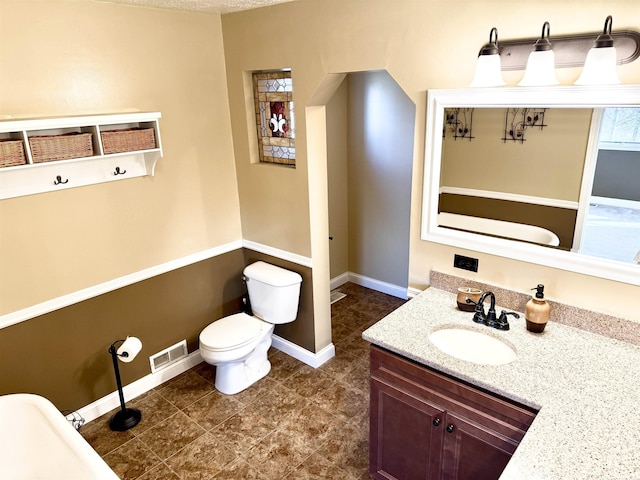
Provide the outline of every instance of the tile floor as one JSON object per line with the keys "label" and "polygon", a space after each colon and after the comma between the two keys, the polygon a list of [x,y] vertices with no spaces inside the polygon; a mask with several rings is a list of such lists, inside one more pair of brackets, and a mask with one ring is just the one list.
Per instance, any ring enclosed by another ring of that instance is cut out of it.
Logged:
{"label": "tile floor", "polygon": [[111,412],[85,425],[80,432],[122,479],[158,480],[193,479],[368,479],[368,343],[361,339],[362,331],[401,305],[405,301],[348,282],[339,289],[348,295],[332,305],[332,333],[337,355],[317,370],[273,348],[268,355],[273,366],[269,375],[238,395],[226,396],[216,391],[213,385],[215,368],[203,363],[137,398],[127,402],[127,406],[139,408],[144,413],[140,424],[127,432],[112,432],[107,425]]}

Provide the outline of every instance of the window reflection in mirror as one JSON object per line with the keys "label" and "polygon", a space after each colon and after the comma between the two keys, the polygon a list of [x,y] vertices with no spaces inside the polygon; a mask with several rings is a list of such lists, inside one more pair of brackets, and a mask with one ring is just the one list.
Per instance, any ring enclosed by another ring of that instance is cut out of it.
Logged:
{"label": "window reflection in mirror", "polygon": [[579,246],[578,251],[588,255],[631,263],[635,263],[640,249],[640,108],[605,108],[602,114],[594,179]]}

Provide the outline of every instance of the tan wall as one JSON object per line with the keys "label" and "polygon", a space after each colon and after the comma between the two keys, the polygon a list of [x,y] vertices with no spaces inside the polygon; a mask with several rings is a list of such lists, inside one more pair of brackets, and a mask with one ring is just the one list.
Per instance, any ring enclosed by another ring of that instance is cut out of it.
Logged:
{"label": "tan wall", "polygon": [[327,146],[328,196],[329,218],[329,233],[332,237],[330,244],[330,277],[334,278],[349,271],[348,253],[349,239],[347,152],[347,139],[348,135],[347,126],[347,90],[348,81],[344,80],[327,105]]}
{"label": "tan wall", "polygon": [[545,122],[547,126],[542,129],[532,127],[525,129],[524,142],[503,141],[505,124],[505,109],[475,108],[473,114],[472,140],[455,139],[448,130],[443,141],[443,161],[441,175],[441,185],[509,193],[578,202],[592,114],[592,109],[567,109],[549,108],[545,114]]}
{"label": "tan wall", "polygon": [[0,116],[61,116],[132,111],[160,111],[164,156],[157,164],[156,175],[0,201],[0,314],[11,312],[156,265],[241,238],[239,205],[229,121],[220,16],[123,6],[109,3],[62,0],[2,0],[0,7]]}
{"label": "tan wall", "polygon": [[[308,224],[306,175],[288,174],[290,182],[286,197],[281,191],[281,180],[273,174],[258,175],[258,167],[250,172],[245,104],[241,73],[245,70],[292,67],[298,127],[305,123],[301,112],[327,74],[369,70],[387,70],[417,106],[414,141],[409,285],[416,288],[426,287],[431,269],[460,274],[453,267],[453,253],[470,254],[480,258],[481,271],[471,275],[488,282],[523,291],[540,282],[545,284],[550,298],[632,318],[638,316],[634,303],[639,287],[473,252],[466,252],[420,240],[420,230],[427,88],[465,88],[473,77],[477,52],[486,41],[491,27],[497,26],[502,39],[538,36],[542,23],[550,21],[552,34],[599,31],[606,15],[612,14],[616,29],[636,29],[640,22],[640,12],[635,1],[615,0],[605,3],[598,0],[558,2],[552,0],[512,3],[506,9],[503,1],[493,0],[481,2],[469,0],[453,4],[434,0],[393,2],[385,0],[308,0],[224,16],[222,20],[228,76],[232,126],[243,212],[243,234],[259,237],[266,243],[303,254],[309,253]],[[622,83],[640,83],[640,62],[617,67]],[[306,171],[305,128],[298,128],[298,165],[301,172]],[[558,76],[563,84],[570,84],[580,75],[580,69],[558,69]],[[522,76],[522,71],[505,73],[508,84],[515,85]],[[284,219],[282,214],[292,201],[301,208],[289,209]],[[328,262],[328,258],[314,258],[314,262]],[[298,234],[295,240],[287,236],[294,233]],[[254,213],[245,215],[245,207]]]}
{"label": "tan wall", "polygon": [[351,73],[348,77],[348,186],[349,230],[349,271],[399,287],[407,288],[409,253],[409,226],[412,162],[412,139],[415,107],[390,75],[383,71]]}

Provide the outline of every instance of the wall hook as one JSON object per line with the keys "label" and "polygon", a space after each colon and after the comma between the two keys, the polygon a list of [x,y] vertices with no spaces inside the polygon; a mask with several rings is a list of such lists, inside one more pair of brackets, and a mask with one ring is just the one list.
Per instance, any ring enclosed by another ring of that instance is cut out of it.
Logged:
{"label": "wall hook", "polygon": [[114,176],[121,175],[122,175],[126,174],[126,170],[123,170],[121,171],[119,166],[117,166],[116,165],[115,170],[113,173]]}
{"label": "wall hook", "polygon": [[61,179],[63,178],[59,175],[57,175],[56,178],[53,183],[56,185],[65,184],[69,182],[68,178],[64,180]]}

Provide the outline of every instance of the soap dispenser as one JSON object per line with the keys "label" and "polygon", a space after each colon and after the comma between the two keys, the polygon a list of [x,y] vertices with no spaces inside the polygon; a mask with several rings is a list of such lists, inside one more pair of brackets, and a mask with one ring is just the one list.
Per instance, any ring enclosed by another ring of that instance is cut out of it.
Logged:
{"label": "soap dispenser", "polygon": [[550,306],[544,298],[544,285],[538,283],[538,286],[532,289],[537,291],[527,303],[525,308],[526,330],[536,333],[542,333],[549,319],[550,313]]}

